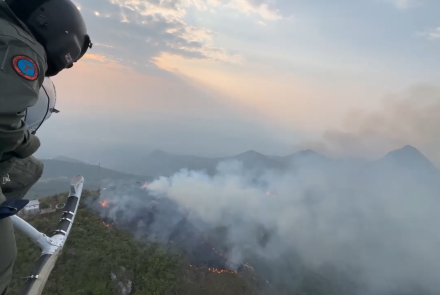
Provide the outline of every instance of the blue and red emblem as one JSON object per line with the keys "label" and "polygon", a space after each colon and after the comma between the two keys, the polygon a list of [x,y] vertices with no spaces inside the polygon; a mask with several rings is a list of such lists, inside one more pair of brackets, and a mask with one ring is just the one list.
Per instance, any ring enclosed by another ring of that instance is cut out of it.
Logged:
{"label": "blue and red emblem", "polygon": [[39,74],[37,65],[34,60],[27,56],[23,55],[18,55],[14,57],[13,56],[12,62],[14,70],[21,76],[26,79],[30,81],[33,81],[37,79]]}

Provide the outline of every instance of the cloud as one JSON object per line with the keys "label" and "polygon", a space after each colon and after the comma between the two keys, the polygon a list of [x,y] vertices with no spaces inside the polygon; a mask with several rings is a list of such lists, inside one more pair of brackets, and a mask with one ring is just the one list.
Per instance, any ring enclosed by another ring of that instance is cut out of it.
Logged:
{"label": "cloud", "polygon": [[278,20],[283,19],[278,9],[275,8],[275,1],[267,0],[231,0],[226,6],[237,10],[244,13],[248,14],[252,13],[257,14],[261,17],[267,20]]}
{"label": "cloud", "polygon": [[120,60],[115,59],[104,55],[86,53],[83,58],[84,61],[88,61],[92,63],[98,63],[102,66],[109,68],[117,69],[122,70],[126,70],[131,69],[128,67],[123,65]]}
{"label": "cloud", "polygon": [[145,0],[98,0],[94,1],[76,0],[75,3],[80,9],[85,18],[94,43],[106,45],[95,47],[93,53],[120,62],[123,67],[128,66],[142,72],[150,73],[154,71],[158,73],[154,60],[164,54],[177,55],[187,59],[212,60],[232,64],[243,64],[244,58],[240,53],[215,44],[216,32],[202,26],[188,24],[185,19],[192,10],[209,13],[217,13],[231,9],[242,14],[260,18],[258,24],[263,25],[267,24],[261,19],[275,21],[282,18],[274,0]]}
{"label": "cloud", "polygon": [[151,0],[147,1],[133,0],[109,0],[111,3],[130,10],[135,12],[138,16],[152,16],[154,20],[159,20],[163,18],[171,22],[177,20],[181,20],[186,14],[185,6],[183,1],[170,0],[166,1],[157,1]]}
{"label": "cloud", "polygon": [[436,28],[435,29],[420,33],[418,34],[425,37],[430,40],[439,40],[440,38],[440,26]]}
{"label": "cloud", "polygon": [[213,39],[217,33],[203,27],[189,25],[184,21],[188,8],[192,7],[198,10],[206,10],[211,7],[215,7],[225,4],[215,0],[204,1],[198,0],[171,0],[163,1],[151,0],[147,1],[105,0],[88,1],[82,0],[77,0],[77,6],[81,7],[81,11],[85,18],[94,43],[105,44],[94,48],[94,53],[120,62],[125,66],[129,65],[143,71],[151,71],[154,66],[151,62],[152,58],[163,53],[175,54],[190,59],[210,59],[230,63],[237,63],[241,58],[238,53],[232,52],[215,45]]}
{"label": "cloud", "polygon": [[409,144],[414,146],[438,164],[440,164],[440,112],[440,88],[432,86],[418,86],[399,96],[394,95],[385,99],[382,110],[376,112],[352,111],[346,118],[345,123],[340,129],[326,131],[321,141],[302,143],[299,148],[311,148],[326,154],[338,157],[342,156],[361,157],[365,156],[373,158],[378,157],[389,151]]}
{"label": "cloud", "polygon": [[418,0],[385,0],[392,3],[399,9],[406,9],[418,4],[419,4],[420,1]]}
{"label": "cloud", "polygon": [[109,48],[113,48],[113,46],[111,45],[102,44],[98,43],[93,43],[93,46],[101,46]]}
{"label": "cloud", "polygon": [[267,24],[262,21],[260,21],[257,23],[263,26],[267,26]]}
{"label": "cloud", "polygon": [[160,1],[160,2],[153,0],[146,1],[134,0],[129,1],[123,0],[110,0],[112,3],[124,6],[139,12],[144,15],[153,15],[160,14],[168,19],[176,19],[181,20],[186,14],[189,8],[194,8],[200,11],[208,11],[217,8],[230,8],[246,14],[255,14],[267,20],[274,20],[283,19],[279,11],[276,7],[276,1],[272,0],[176,0]]}

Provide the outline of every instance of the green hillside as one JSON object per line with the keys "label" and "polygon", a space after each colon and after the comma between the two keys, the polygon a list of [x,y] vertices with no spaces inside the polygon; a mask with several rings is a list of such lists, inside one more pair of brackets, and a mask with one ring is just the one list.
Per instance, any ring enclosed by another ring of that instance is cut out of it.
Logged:
{"label": "green hillside", "polygon": [[[97,295],[121,294],[117,282],[120,281],[124,283],[132,282],[132,294],[136,295],[185,294],[219,295],[224,294],[257,294],[255,285],[243,274],[221,273],[214,273],[207,270],[198,270],[191,268],[181,254],[171,254],[171,250],[158,245],[150,244],[135,240],[131,234],[111,226],[107,227],[100,218],[89,209],[82,207],[79,211],[69,238],[46,286],[43,295],[68,295],[72,294]],[[39,255],[39,250],[24,236],[20,233],[16,233],[18,257],[15,265],[13,281],[8,294],[17,294],[25,281],[21,278],[29,275]],[[57,212],[36,217],[28,221],[37,229],[48,234],[52,233],[61,213]],[[112,272],[118,277],[113,282],[111,276]],[[88,192],[84,192],[84,198],[91,197]],[[57,196],[61,200],[66,196]],[[51,203],[49,198],[44,201]]]}
{"label": "green hillside", "polygon": [[[351,280],[345,275],[330,267],[318,272],[298,266],[299,271],[287,272],[269,284],[259,274],[249,270],[242,270],[237,273],[225,272],[215,272],[190,266],[187,257],[173,248],[136,239],[131,233],[106,224],[99,216],[83,205],[88,198],[96,199],[98,194],[84,191],[79,211],[69,238],[45,288],[44,295],[169,295],[314,295],[349,295],[364,294],[362,286]],[[41,252],[27,238],[17,231],[16,236],[18,255],[14,270],[13,279],[8,294],[17,295],[24,282],[23,277],[29,276]],[[27,221],[39,230],[50,235],[58,222],[61,212],[57,212],[35,217]],[[429,295],[417,285],[415,289],[407,287],[399,291],[386,293],[386,295]],[[56,196],[40,199],[42,203],[52,207],[56,204],[65,202],[67,194],[60,194]],[[130,289],[129,293],[122,292],[121,285],[126,288]],[[286,262],[291,258],[286,257]]]}
{"label": "green hillside", "polygon": [[98,190],[102,184],[102,181],[109,182],[122,180],[142,183],[146,181],[151,181],[151,177],[123,173],[102,167],[79,162],[73,162],[74,158],[72,161],[58,160],[42,160],[44,167],[43,175],[35,185],[31,188],[26,197],[29,199],[39,199],[39,198],[64,192],[69,185],[71,177],[80,174],[88,181],[85,181],[84,188],[88,190]]}

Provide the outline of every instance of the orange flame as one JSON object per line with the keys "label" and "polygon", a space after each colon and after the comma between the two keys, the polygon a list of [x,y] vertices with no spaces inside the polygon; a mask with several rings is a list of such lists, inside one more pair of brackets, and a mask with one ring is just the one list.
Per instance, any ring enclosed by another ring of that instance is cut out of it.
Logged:
{"label": "orange flame", "polygon": [[194,268],[196,270],[207,270],[209,272],[220,274],[222,273],[237,274],[237,271],[224,270],[220,270],[215,268],[208,268],[208,269],[201,267],[194,267],[193,265],[189,264],[190,268]]}
{"label": "orange flame", "polygon": [[111,226],[110,225],[114,226],[114,223],[109,224],[111,223],[107,224],[103,221],[102,223],[107,227]]}
{"label": "orange flame", "polygon": [[100,204],[104,207],[106,207],[107,203],[107,201],[105,200]]}

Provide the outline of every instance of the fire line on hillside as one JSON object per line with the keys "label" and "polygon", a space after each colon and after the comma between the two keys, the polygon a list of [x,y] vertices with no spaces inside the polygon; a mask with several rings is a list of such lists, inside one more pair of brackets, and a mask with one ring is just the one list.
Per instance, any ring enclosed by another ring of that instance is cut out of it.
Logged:
{"label": "fire line on hillside", "polygon": [[[182,218],[174,231],[170,236],[168,242],[175,244],[188,255],[189,261],[189,267],[196,270],[201,270],[219,274],[225,273],[232,274],[237,274],[240,270],[247,269],[242,265],[238,267],[238,271],[229,269],[226,265],[227,263],[227,255],[218,251],[208,242],[201,236],[196,236],[192,233],[186,232],[185,227],[187,226],[186,222],[186,218]],[[132,230],[137,227],[137,223],[142,221],[149,226],[154,220],[154,210],[145,210],[139,214],[137,222],[129,221],[125,221],[117,218],[117,221],[109,216],[110,210],[116,212],[116,216],[120,213],[122,213],[122,209],[118,210],[119,208],[117,202],[105,199],[98,202],[99,206],[93,208],[97,208],[103,220],[102,222],[107,228],[116,226],[121,229]]]}

